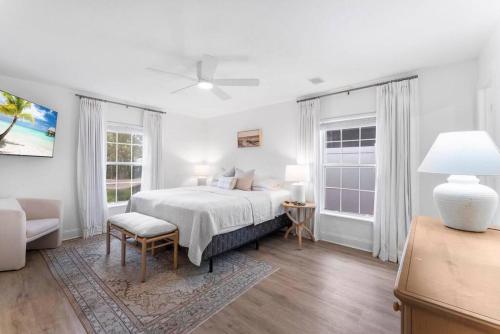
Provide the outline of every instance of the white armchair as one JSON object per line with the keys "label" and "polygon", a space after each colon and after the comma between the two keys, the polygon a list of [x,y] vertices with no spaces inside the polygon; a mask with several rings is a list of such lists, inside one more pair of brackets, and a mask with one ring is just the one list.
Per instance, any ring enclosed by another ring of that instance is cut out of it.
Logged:
{"label": "white armchair", "polygon": [[61,201],[55,200],[21,198],[19,199],[0,199],[0,271],[11,270],[18,270],[25,266],[25,261],[26,249],[34,249],[55,248],[61,245],[62,239],[62,206]]}

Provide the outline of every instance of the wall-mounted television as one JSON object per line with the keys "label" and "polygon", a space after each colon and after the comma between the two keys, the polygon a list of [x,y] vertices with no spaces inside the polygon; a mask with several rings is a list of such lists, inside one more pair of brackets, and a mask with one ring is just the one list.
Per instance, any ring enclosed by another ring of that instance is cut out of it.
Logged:
{"label": "wall-mounted television", "polygon": [[4,91],[0,91],[0,154],[11,155],[46,157],[53,157],[54,144],[56,133],[57,118],[58,114],[57,112],[48,108],[34,103]]}

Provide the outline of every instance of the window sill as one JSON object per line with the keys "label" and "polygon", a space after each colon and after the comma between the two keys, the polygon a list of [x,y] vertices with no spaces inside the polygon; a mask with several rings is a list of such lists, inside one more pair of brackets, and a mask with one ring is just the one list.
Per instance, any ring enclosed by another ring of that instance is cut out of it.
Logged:
{"label": "window sill", "polygon": [[336,217],[360,221],[372,223],[374,222],[374,217],[366,216],[351,214],[346,214],[332,211],[324,210],[319,213],[322,215],[324,215]]}
{"label": "window sill", "polygon": [[127,206],[128,202],[129,201],[122,201],[124,202],[120,202],[112,203],[107,205],[108,208],[114,208],[123,207]]}

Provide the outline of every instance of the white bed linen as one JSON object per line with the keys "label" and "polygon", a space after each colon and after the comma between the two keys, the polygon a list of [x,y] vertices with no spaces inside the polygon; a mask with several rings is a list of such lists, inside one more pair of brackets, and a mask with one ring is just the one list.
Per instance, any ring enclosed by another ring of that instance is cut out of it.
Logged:
{"label": "white bed linen", "polygon": [[209,186],[196,186],[139,192],[130,199],[128,211],[137,212],[165,220],[176,225],[179,229],[180,245],[189,248],[188,257],[193,264],[200,265],[203,251],[210,242],[213,236],[231,231],[253,224],[257,225],[273,218],[282,212],[281,202],[288,197],[288,191],[254,191],[226,190]]}

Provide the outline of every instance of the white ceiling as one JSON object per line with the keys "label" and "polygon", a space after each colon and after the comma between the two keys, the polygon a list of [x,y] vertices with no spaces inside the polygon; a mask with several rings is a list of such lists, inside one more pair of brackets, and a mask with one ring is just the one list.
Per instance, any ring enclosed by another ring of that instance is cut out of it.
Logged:
{"label": "white ceiling", "polygon": [[[52,83],[109,97],[202,117],[240,111],[264,105],[290,100],[311,93],[425,67],[474,58],[500,18],[500,1],[496,0],[276,0],[201,0],[197,1],[135,0],[54,0],[50,1],[28,0],[0,0],[0,30],[2,34],[0,58],[0,74]],[[196,62],[203,53],[225,58],[220,64],[217,73],[218,77],[256,77],[262,80],[259,88],[231,87],[225,89],[233,98],[227,102],[219,100],[209,92],[193,88],[172,96],[169,92],[189,84],[186,80],[145,71],[146,67],[153,66],[194,76]],[[316,87],[306,79],[318,76],[326,81]]]}

